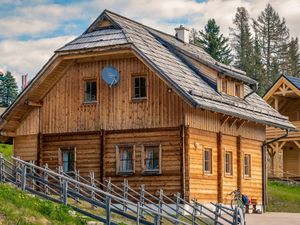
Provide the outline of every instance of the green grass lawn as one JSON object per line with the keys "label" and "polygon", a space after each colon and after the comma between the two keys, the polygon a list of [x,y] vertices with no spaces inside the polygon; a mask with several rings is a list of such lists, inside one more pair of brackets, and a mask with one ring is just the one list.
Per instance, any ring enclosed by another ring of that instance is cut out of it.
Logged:
{"label": "green grass lawn", "polygon": [[11,160],[11,157],[13,153],[13,146],[11,145],[4,144],[0,144],[0,153],[7,159]]}
{"label": "green grass lawn", "polygon": [[70,211],[72,211],[71,209],[63,205],[54,203],[49,201],[38,198],[16,189],[10,185],[0,184],[0,224],[7,225],[13,224],[24,225],[56,224],[59,225],[68,224],[72,224],[77,225],[86,224],[86,218],[76,213],[75,215],[71,215]]}
{"label": "green grass lawn", "polygon": [[287,185],[287,184],[275,181],[268,181],[268,202],[267,211],[272,212],[295,212],[300,213],[300,186],[291,185]]}

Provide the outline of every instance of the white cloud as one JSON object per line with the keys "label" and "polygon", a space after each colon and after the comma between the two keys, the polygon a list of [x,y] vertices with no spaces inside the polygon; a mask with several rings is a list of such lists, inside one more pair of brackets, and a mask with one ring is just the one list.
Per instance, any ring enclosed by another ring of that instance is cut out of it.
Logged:
{"label": "white cloud", "polygon": [[[92,23],[105,8],[130,18],[134,19],[140,22],[171,34],[174,34],[174,28],[184,21],[184,25],[201,30],[204,26],[209,18],[215,18],[221,28],[221,32],[228,36],[230,26],[237,7],[242,6],[247,8],[251,17],[256,18],[265,7],[269,1],[281,17],[285,17],[287,24],[290,29],[291,36],[296,36],[300,37],[300,28],[299,24],[300,18],[300,0],[209,0],[205,2],[198,3],[193,0],[112,0],[75,1],[66,5],[62,5],[51,3],[50,0],[31,0],[25,1],[21,0],[17,0],[13,3],[15,7],[15,12],[0,17],[0,28],[2,40],[0,42],[0,68],[8,69],[17,74],[21,74],[28,73],[32,77],[50,57],[55,49],[63,45],[72,37],[68,34],[80,33],[80,21],[88,24]],[[18,38],[23,35],[31,36],[38,40],[19,41]],[[57,37],[49,38],[45,38],[50,31],[54,33],[58,32]],[[0,4],[8,4],[12,1],[4,0],[0,0]]]}
{"label": "white cloud", "polygon": [[4,70],[10,70],[14,75],[18,82],[19,86],[20,86],[21,75],[25,74],[29,74],[29,79],[32,79],[47,61],[51,56],[55,50],[62,46],[74,38],[74,36],[62,36],[60,37],[50,38],[31,41],[18,41],[10,40],[0,41],[1,56],[5,56],[0,58],[0,67]]}

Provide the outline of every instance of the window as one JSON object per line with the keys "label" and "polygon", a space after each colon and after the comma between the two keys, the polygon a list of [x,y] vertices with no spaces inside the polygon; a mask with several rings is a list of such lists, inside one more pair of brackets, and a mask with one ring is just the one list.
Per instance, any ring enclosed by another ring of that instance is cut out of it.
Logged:
{"label": "window", "polygon": [[146,92],[146,77],[144,76],[140,76],[138,77],[133,77],[133,98],[136,99],[143,99],[147,97]]}
{"label": "window", "polygon": [[143,163],[143,172],[148,173],[156,173],[156,174],[161,172],[160,167],[161,169],[161,146],[159,145],[146,145],[144,146],[143,147],[142,155]]}
{"label": "window", "polygon": [[227,80],[223,78],[222,81],[222,91],[223,93],[227,93]]}
{"label": "window", "polygon": [[233,174],[232,165],[232,152],[226,151],[225,154],[225,175],[231,175]]}
{"label": "window", "polygon": [[85,89],[84,102],[93,102],[97,101],[97,81],[95,80],[89,80],[85,81]]}
{"label": "window", "polygon": [[204,151],[204,173],[207,174],[212,174],[212,149],[207,149],[207,147]]}
{"label": "window", "polygon": [[237,83],[235,83],[235,96],[237,97],[241,97],[241,85]]}
{"label": "window", "polygon": [[135,150],[133,145],[121,145],[116,147],[116,170],[117,174],[129,174],[134,173],[135,161]]}
{"label": "window", "polygon": [[67,147],[69,148],[62,148],[60,149],[61,161],[60,165],[62,166],[63,172],[68,174],[70,175],[74,175],[75,169],[75,157],[76,159],[75,152],[75,148],[71,147]]}
{"label": "window", "polygon": [[244,176],[247,177],[251,177],[251,155],[249,154],[245,154],[244,157]]}

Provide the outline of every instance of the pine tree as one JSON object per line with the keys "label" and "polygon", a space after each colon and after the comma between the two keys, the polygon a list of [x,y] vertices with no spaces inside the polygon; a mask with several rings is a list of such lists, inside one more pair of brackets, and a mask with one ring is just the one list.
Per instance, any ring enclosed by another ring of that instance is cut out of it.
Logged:
{"label": "pine tree", "polygon": [[238,7],[237,11],[233,20],[234,27],[230,28],[231,32],[231,44],[234,51],[234,66],[246,72],[249,77],[255,78],[255,74],[253,72],[253,66],[251,62],[253,61],[253,46],[250,28],[249,19],[249,15],[247,11],[244,7]]}
{"label": "pine tree", "polygon": [[18,94],[18,89],[17,84],[15,79],[12,75],[11,72],[7,71],[5,75],[3,76],[4,80],[2,82],[1,80],[0,91],[0,106],[5,107],[7,107],[14,101]]}
{"label": "pine tree", "polygon": [[256,24],[255,20],[254,22],[253,20],[254,39],[253,47],[253,51],[251,63],[252,67],[252,78],[259,82],[259,86],[257,92],[261,97],[265,92],[267,88],[267,80],[265,75],[265,71],[263,67],[261,51],[259,44],[257,33]]}
{"label": "pine tree", "polygon": [[287,49],[287,42],[289,38],[289,31],[287,27],[284,19],[281,20],[277,12],[273,8],[269,3],[264,10],[260,14],[256,22],[257,26],[256,25],[258,40],[258,44],[262,51],[262,62],[264,66],[266,74],[267,82],[268,87],[273,83],[274,83],[280,73],[286,69]]}
{"label": "pine tree", "polygon": [[298,38],[292,38],[289,44],[288,55],[288,74],[292,75],[293,76],[300,77],[300,58],[299,47]]}
{"label": "pine tree", "polygon": [[209,54],[216,60],[222,63],[229,64],[232,62],[231,50],[228,44],[228,38],[224,38],[223,34],[220,34],[220,28],[216,23],[214,19],[209,19],[208,22],[205,27],[204,30],[199,32],[199,39],[197,39],[194,43],[199,45]]}

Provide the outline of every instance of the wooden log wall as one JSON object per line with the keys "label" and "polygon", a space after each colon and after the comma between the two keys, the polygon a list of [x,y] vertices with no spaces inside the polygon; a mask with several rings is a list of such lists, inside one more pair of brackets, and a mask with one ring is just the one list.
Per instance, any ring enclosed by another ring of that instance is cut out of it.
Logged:
{"label": "wooden log wall", "polygon": [[24,160],[27,161],[32,161],[30,160],[37,161],[37,155],[38,139],[38,135],[34,135],[36,134],[32,135],[26,135],[18,136],[14,138],[14,156],[19,157]]}
{"label": "wooden log wall", "polygon": [[59,148],[68,147],[72,147],[76,148],[76,169],[79,170],[81,176],[87,177],[91,171],[95,171],[95,179],[100,180],[101,169],[100,166],[100,161],[101,153],[100,155],[101,141],[101,132],[95,132],[91,134],[87,133],[75,134],[61,134],[53,135],[55,134],[47,135],[43,135],[42,147],[41,156],[41,160],[40,164],[43,165],[47,163],[50,169],[57,169],[59,164]]}
{"label": "wooden log wall", "polygon": [[[234,136],[215,133],[193,128],[188,128],[188,154],[189,162],[188,166],[189,173],[187,179],[189,183],[189,198],[191,199],[195,198],[200,201],[208,203],[211,201],[217,201],[229,204],[232,197],[227,195],[237,188],[239,182],[242,183],[242,192],[248,196],[248,197],[257,199],[260,204],[262,203],[262,171],[261,164],[262,142],[250,139],[242,138],[241,159],[236,158],[238,157],[237,144],[238,138]],[[203,165],[203,152],[204,148],[212,148],[212,174],[204,174]],[[225,175],[225,151],[232,151],[233,171],[232,175]],[[244,177],[243,172],[244,162],[243,158],[244,154],[251,154],[251,177],[249,178]],[[242,161],[241,169],[238,171],[238,160]],[[240,177],[240,182],[237,178]]]}
{"label": "wooden log wall", "polygon": [[[135,189],[138,190],[141,184],[144,184],[147,191],[153,194],[157,195],[157,191],[161,188],[163,189],[165,194],[170,195],[181,191],[181,153],[182,149],[181,144],[180,127],[149,131],[143,131],[115,132],[117,133],[107,131],[105,136],[104,173],[105,178],[111,177],[114,184],[121,185],[125,178],[128,179],[129,185]],[[142,164],[141,151],[142,144],[148,144],[157,143],[161,144],[162,152],[162,171],[161,175],[142,175]],[[120,175],[116,175],[116,145],[123,143],[135,144],[135,171],[134,175],[125,177]]]}

